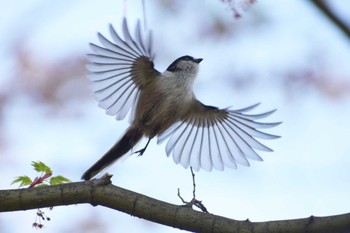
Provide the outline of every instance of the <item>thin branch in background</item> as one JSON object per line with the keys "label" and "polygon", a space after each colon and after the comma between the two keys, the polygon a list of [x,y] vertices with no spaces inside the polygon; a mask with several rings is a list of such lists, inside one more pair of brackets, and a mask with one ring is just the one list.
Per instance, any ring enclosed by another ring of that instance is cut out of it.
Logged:
{"label": "thin branch in background", "polygon": [[126,19],[127,17],[126,13],[127,11],[127,0],[124,0],[123,9],[123,14]]}
{"label": "thin branch in background", "polygon": [[142,4],[143,16],[144,26],[144,30],[147,31],[147,18],[146,13],[145,0],[142,0]]}
{"label": "thin branch in background", "polygon": [[226,4],[231,11],[232,11],[233,15],[236,19],[238,19],[242,17],[242,13],[248,10],[252,4],[253,5],[256,1],[257,0],[221,0],[222,3]]}
{"label": "thin branch in background", "polygon": [[336,25],[350,40],[350,27],[343,22],[330,8],[326,2],[325,0],[310,0],[310,2],[314,4],[316,8],[317,8],[328,17],[328,19]]}

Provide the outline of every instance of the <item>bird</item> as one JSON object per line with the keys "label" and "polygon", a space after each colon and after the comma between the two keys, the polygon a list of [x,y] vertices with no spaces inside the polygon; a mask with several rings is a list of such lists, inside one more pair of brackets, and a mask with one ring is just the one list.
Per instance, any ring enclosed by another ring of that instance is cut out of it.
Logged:
{"label": "bird", "polygon": [[126,18],[122,19],[122,33],[117,33],[113,26],[109,25],[111,40],[99,33],[96,33],[101,45],[90,43],[92,53],[88,54],[87,74],[94,96],[106,113],[113,116],[118,120],[123,120],[129,112],[130,126],[118,141],[95,163],[82,175],[82,180],[90,180],[101,171],[132,150],[135,145],[144,137],[148,138],[147,143],[143,149],[135,152],[142,156],[152,138],[157,137],[157,144],[168,140],[165,150],[168,157],[172,155],[174,162],[181,165],[185,168],[191,167],[197,171],[201,169],[208,171],[213,169],[222,170],[226,167],[235,168],[239,165],[250,166],[248,159],[262,161],[262,159],[255,150],[272,152],[273,150],[259,142],[256,138],[265,139],[275,139],[280,137],[257,130],[278,126],[282,122],[266,123],[256,121],[272,114],[275,110],[257,114],[246,114],[257,107],[259,103],[240,109],[220,108],[203,104],[196,97],[193,91],[193,84],[196,78],[202,58],[197,58],[187,55],[178,58],[170,64],[164,72],[160,72],[154,68],[154,56],[152,44],[152,31],[148,30],[143,36],[139,20],[137,21],[134,36],[130,32]]}

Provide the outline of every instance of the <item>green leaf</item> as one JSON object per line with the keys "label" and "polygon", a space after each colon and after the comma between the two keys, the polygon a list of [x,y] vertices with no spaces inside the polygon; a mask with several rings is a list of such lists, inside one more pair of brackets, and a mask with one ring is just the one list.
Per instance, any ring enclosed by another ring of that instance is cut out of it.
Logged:
{"label": "green leaf", "polygon": [[69,179],[62,176],[54,176],[56,177],[51,177],[50,180],[50,185],[55,185],[64,183],[71,182]]}
{"label": "green leaf", "polygon": [[28,176],[20,176],[16,178],[11,184],[20,183],[19,187],[21,187],[29,185],[33,182],[32,181]]}
{"label": "green leaf", "polygon": [[37,172],[39,172],[52,173],[51,169],[47,165],[42,162],[41,161],[37,162],[32,161],[32,165]]}

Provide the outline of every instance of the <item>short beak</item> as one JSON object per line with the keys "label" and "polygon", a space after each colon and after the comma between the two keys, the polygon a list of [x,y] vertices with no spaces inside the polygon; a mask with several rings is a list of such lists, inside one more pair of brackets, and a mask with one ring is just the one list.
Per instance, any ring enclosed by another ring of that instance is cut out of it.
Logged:
{"label": "short beak", "polygon": [[199,63],[204,59],[200,58],[197,58],[199,59],[195,59],[193,60],[197,63]]}

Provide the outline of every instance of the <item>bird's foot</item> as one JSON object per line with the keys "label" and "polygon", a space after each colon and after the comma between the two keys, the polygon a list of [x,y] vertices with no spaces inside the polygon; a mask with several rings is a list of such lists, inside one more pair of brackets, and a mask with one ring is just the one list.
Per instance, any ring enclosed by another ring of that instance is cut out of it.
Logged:
{"label": "bird's foot", "polygon": [[141,149],[137,151],[136,151],[132,154],[139,154],[136,156],[142,156],[144,153],[146,149],[147,148],[142,148],[144,149]]}

